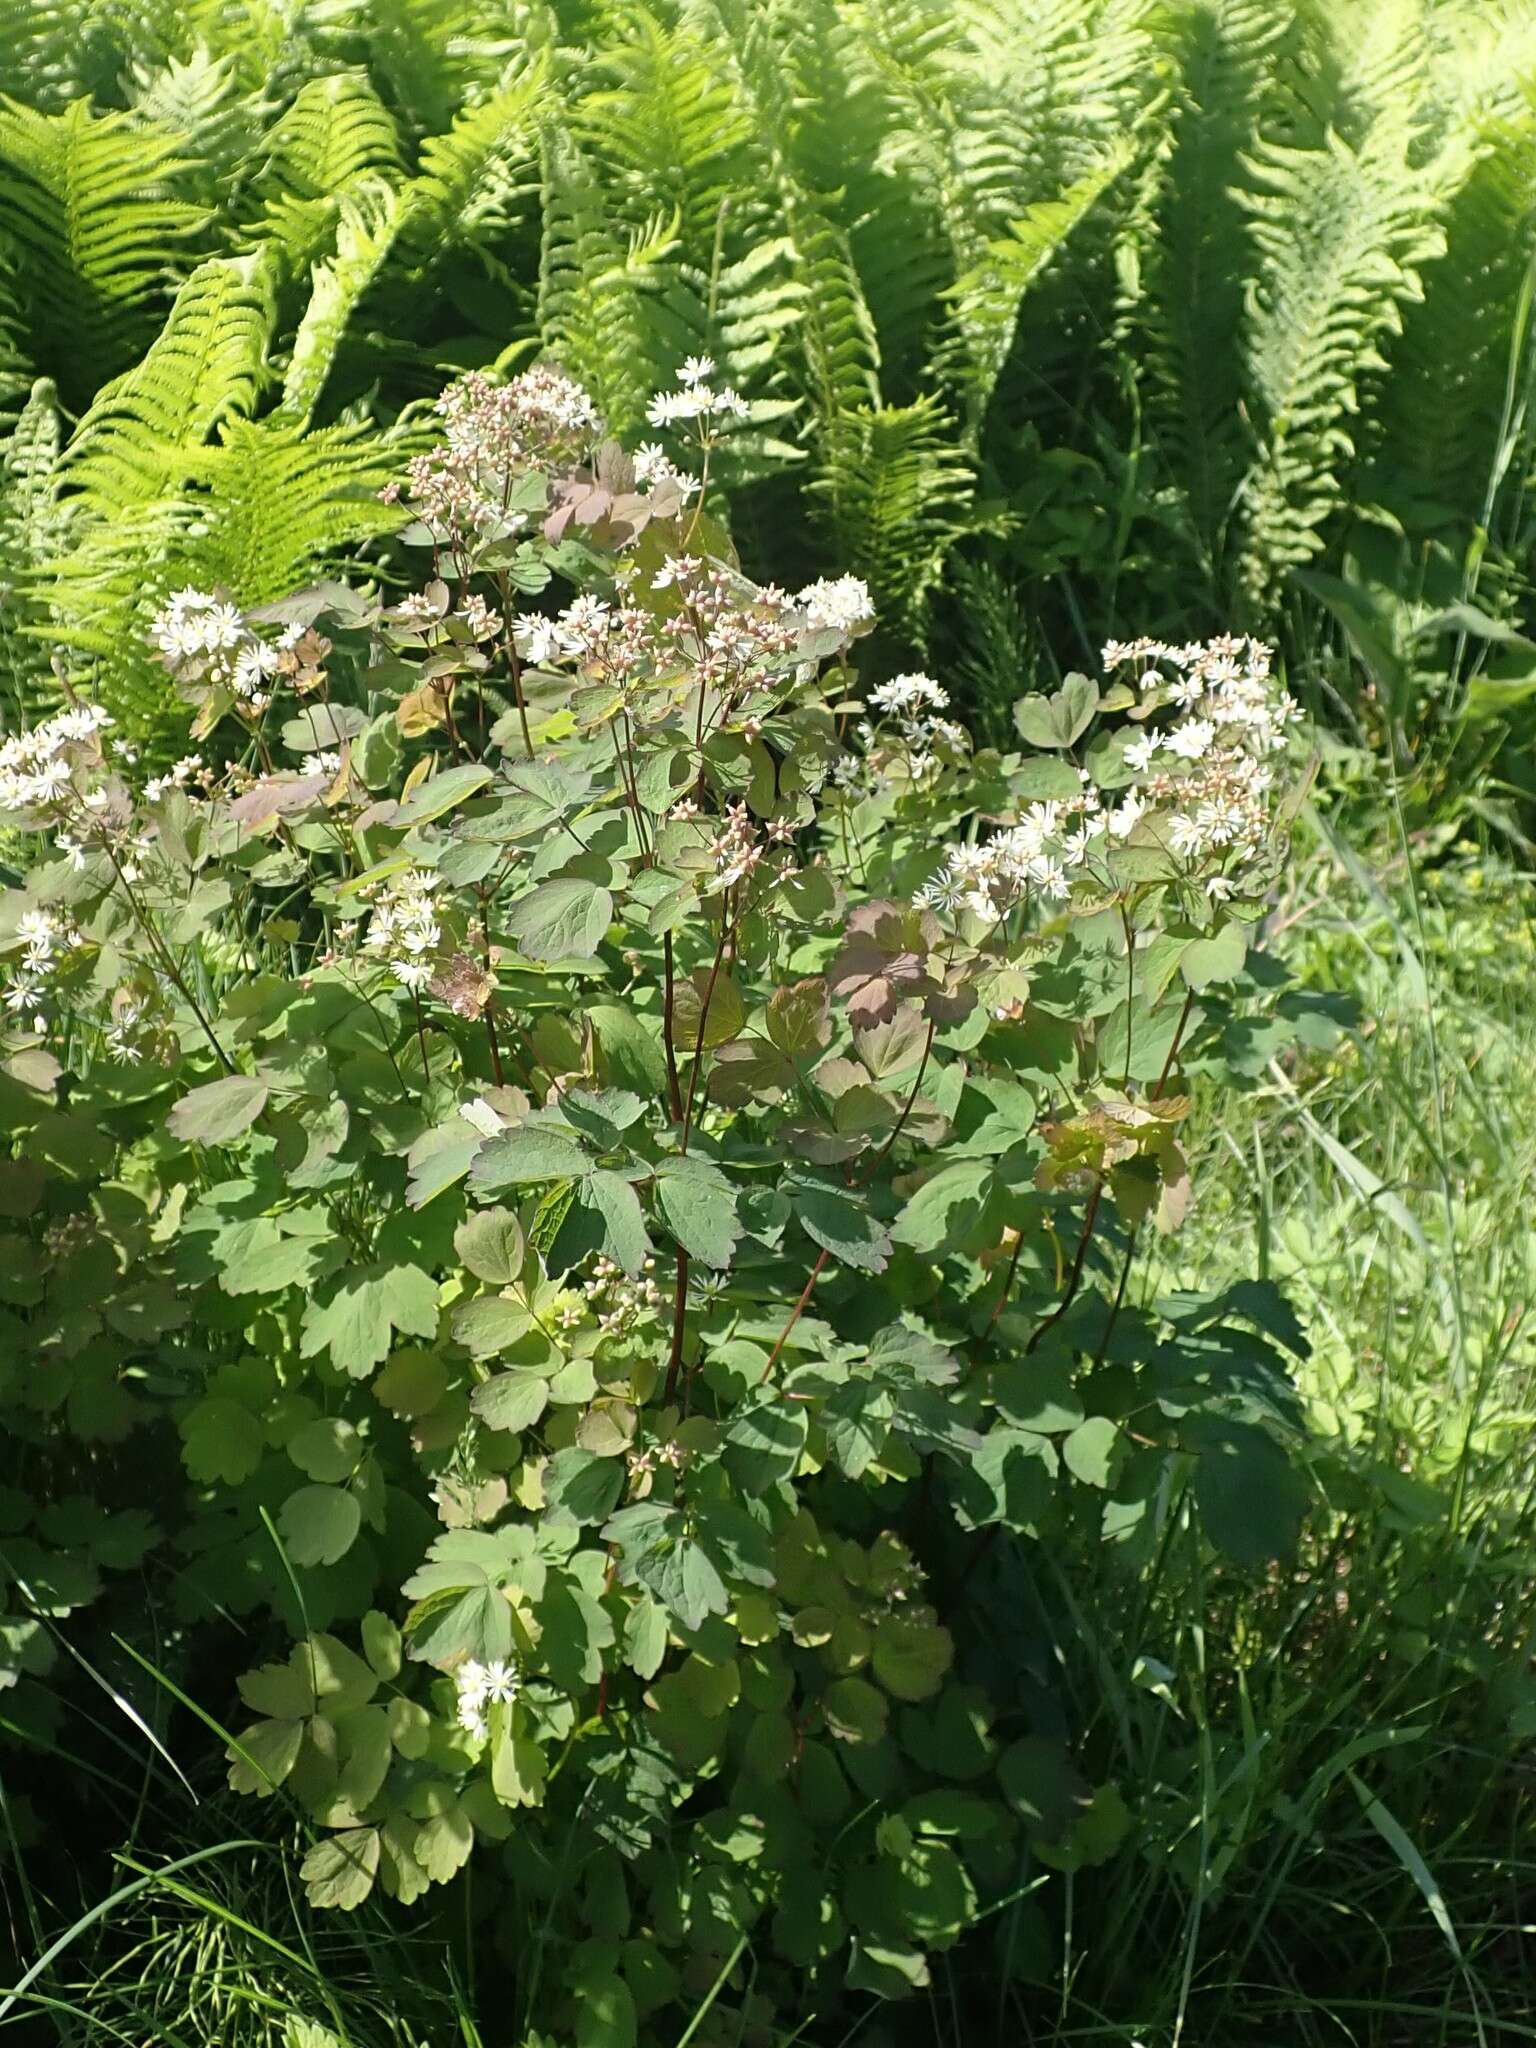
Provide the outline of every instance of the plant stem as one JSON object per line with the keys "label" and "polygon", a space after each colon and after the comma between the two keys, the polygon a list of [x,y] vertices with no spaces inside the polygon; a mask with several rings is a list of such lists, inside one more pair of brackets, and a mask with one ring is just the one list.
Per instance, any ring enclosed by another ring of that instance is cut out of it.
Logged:
{"label": "plant stem", "polygon": [[809,1301],[816,1283],[830,1256],[826,1249],[822,1249],[818,1254],[801,1294],[775,1344],[762,1377],[765,1383],[788,1339]]}
{"label": "plant stem", "polygon": [[671,1114],[675,1123],[683,1123],[684,1111],[673,1038],[675,991],[675,974],[672,938],[670,932],[663,934],[664,986],[663,1050],[666,1066]]}
{"label": "plant stem", "polygon": [[670,1406],[674,1401],[682,1360],[689,1272],[689,1254],[679,1245],[677,1259],[670,1352],[663,1397],[664,1405]]}

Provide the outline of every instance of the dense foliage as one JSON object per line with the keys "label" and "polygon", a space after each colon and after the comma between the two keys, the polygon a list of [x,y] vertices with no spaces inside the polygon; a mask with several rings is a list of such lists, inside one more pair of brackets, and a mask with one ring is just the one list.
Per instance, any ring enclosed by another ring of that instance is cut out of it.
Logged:
{"label": "dense foliage", "polygon": [[[496,1842],[521,1925],[543,1914],[540,1964],[509,1957],[525,2026],[624,2043],[756,1944],[756,2004],[778,2023],[846,1987],[891,1997],[928,1983],[928,1953],[1017,1902],[1021,1858],[1068,1872],[1113,1857],[1131,1820],[1118,1788],[1083,1777],[1063,1710],[1009,1682],[977,1630],[967,1590],[993,1539],[1116,1545],[1129,1575],[1193,1511],[1218,1547],[1249,1568],[1293,1545],[1307,1490],[1288,1465],[1300,1329],[1264,1284],[1127,1303],[1138,1238],[1178,1227],[1190,1190],[1178,1136],[1192,1074],[1239,1082],[1294,1038],[1336,1028],[1247,937],[1276,876],[1275,775],[1295,713],[1256,640],[1110,645],[1105,674],[1018,703],[1025,752],[974,752],[933,679],[908,673],[858,698],[848,649],[873,616],[856,578],[783,593],[740,574],[704,491],[745,405],[693,358],[651,418],[690,446],[697,475],[653,445],[631,461],[574,382],[546,369],[445,394],[446,440],[413,464],[407,493],[425,584],[391,603],[332,583],[255,614],[188,587],[156,621],[159,655],[227,764],[189,756],[147,780],[99,705],[74,707],[0,747],[0,807],[43,854],[0,908],[9,973],[6,1349],[14,1368],[10,1665],[22,1713],[57,1728],[50,1621],[88,1604],[114,1566],[164,1579],[167,1626],[197,1632],[205,1612],[269,1615],[298,1642],[238,1680],[251,1722],[228,1741],[234,1790],[286,1796],[320,1830],[302,1864],[312,1904],[356,1908],[376,1885],[406,1906]],[[162,1463],[173,1422],[186,1484]]]}
{"label": "dense foliage", "polygon": [[1478,2042],[1525,2026],[1535,1467],[1527,1448],[1529,919],[1501,861],[1532,848],[1529,424],[1536,19],[1518,0],[1067,0],[926,10],[902,0],[0,0],[0,1876],[17,1962],[0,1968],[0,2023],[206,2048],[940,2040]]}
{"label": "dense foliage", "polygon": [[[686,355],[707,350],[751,403],[751,424],[722,468],[745,561],[765,578],[855,572],[874,592],[890,671],[930,644],[997,742],[1023,674],[1041,688],[1144,620],[1175,639],[1202,637],[1213,618],[1269,636],[1283,619],[1318,679],[1401,746],[1472,756],[1529,685],[1528,608],[1528,265],[1536,171],[1535,30],[1523,5],[1400,0],[1294,6],[1277,0],[1074,0],[930,9],[911,0],[482,5],[476,0],[15,1],[0,66],[0,393],[9,409],[0,455],[10,689],[40,702],[58,653],[136,728],[175,740],[140,631],[167,591],[190,582],[261,604],[381,527],[375,493],[451,369],[557,359],[630,435]],[[1344,650],[1364,658],[1374,690],[1361,702]]]}

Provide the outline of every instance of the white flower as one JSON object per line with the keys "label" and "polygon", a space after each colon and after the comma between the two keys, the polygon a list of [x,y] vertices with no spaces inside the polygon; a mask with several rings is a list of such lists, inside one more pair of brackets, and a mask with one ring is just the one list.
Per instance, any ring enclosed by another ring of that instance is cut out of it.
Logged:
{"label": "white flower", "polygon": [[1208,753],[1215,737],[1215,727],[1209,720],[1193,719],[1185,722],[1164,737],[1162,743],[1166,750],[1181,758],[1191,761],[1200,760]]}
{"label": "white flower", "polygon": [[1132,789],[1109,816],[1109,831],[1114,838],[1122,841],[1128,838],[1135,825],[1148,809],[1145,803]]}
{"label": "white flower", "polygon": [[846,638],[862,626],[873,622],[874,612],[867,585],[859,578],[847,575],[834,579],[820,579],[799,591],[794,602],[806,616],[806,622],[812,629],[837,631]]}
{"label": "white flower", "polygon": [[482,1096],[459,1106],[459,1116],[482,1136],[494,1136],[507,1127],[505,1121]]}
{"label": "white flower", "polygon": [[1174,853],[1181,858],[1195,858],[1204,850],[1205,838],[1198,821],[1187,813],[1177,812],[1171,817],[1168,824],[1168,839]]}
{"label": "white flower", "polygon": [[517,652],[523,659],[541,666],[559,656],[562,645],[556,622],[540,614],[525,613],[519,615],[514,623],[513,638]]}
{"label": "white flower", "polygon": [[1150,768],[1153,757],[1161,744],[1160,737],[1153,733],[1145,733],[1125,748],[1123,756],[1126,766],[1137,772],[1144,772]]}
{"label": "white flower", "polygon": [[683,363],[677,374],[679,384],[685,387],[693,386],[701,383],[713,374],[716,366],[714,360],[707,356],[689,356]]}
{"label": "white flower", "polygon": [[894,713],[909,710],[917,706],[928,706],[939,711],[948,707],[949,699],[946,691],[925,674],[919,672],[899,675],[875,687],[870,694],[870,704],[875,710]]}

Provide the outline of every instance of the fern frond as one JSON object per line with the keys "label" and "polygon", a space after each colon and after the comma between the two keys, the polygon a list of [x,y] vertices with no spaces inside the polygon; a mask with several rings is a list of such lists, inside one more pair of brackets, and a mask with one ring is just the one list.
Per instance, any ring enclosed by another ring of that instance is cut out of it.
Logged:
{"label": "fern frond", "polygon": [[100,517],[115,518],[128,506],[153,502],[178,489],[187,473],[191,454],[200,449],[217,423],[232,414],[249,411],[261,385],[274,316],[271,265],[259,251],[249,257],[212,259],[200,266],[182,287],[163,328],[140,364],[105,387],[83,417],[64,459],[67,482]]}
{"label": "fern frond", "polygon": [[936,397],[928,396],[907,407],[880,407],[849,416],[842,423],[839,467],[810,486],[825,504],[837,559],[867,581],[881,618],[921,642],[927,599],[943,573],[947,553],[967,526],[963,516],[974,488],[970,469],[953,448],[953,421]]}
{"label": "fern frond", "polygon": [[1392,353],[1393,374],[1384,387],[1366,495],[1386,505],[1412,533],[1457,525],[1462,547],[1482,518],[1483,501],[1500,456],[1498,444],[1521,293],[1536,250],[1536,97],[1535,90],[1518,118],[1479,123],[1477,162],[1445,212],[1446,250],[1424,273],[1422,301],[1406,309],[1401,340]]}
{"label": "fern frond", "polygon": [[611,220],[598,174],[573,136],[551,120],[543,136],[543,243],[541,253],[537,331],[549,354],[596,395],[615,432],[624,436],[642,426],[648,399],[664,380],[663,353],[640,301],[664,288],[675,275],[676,216],[658,215],[627,237]]}
{"label": "fern frond", "polygon": [[464,110],[445,133],[429,137],[423,145],[417,175],[406,188],[407,214],[402,231],[402,245],[417,265],[425,266],[439,259],[444,249],[493,243],[520,220],[537,190],[538,114],[548,90],[548,66],[542,58],[523,67],[486,99]]}
{"label": "fern frond", "polygon": [[226,173],[251,146],[264,111],[259,101],[241,92],[234,56],[215,57],[200,43],[185,62],[173,54],[161,65],[138,56],[124,81],[132,109],[139,119],[178,139],[178,147],[190,157]]}
{"label": "fern frond", "polygon": [[974,453],[978,449],[982,424],[999,376],[1011,350],[1024,297],[1071,236],[1133,160],[1134,148],[1126,137],[1107,150],[1097,165],[1056,198],[1038,201],[1011,223],[1008,237],[990,240],[980,264],[959,278],[945,295],[952,309],[953,333],[934,353],[935,368],[962,396],[964,405],[963,444]]}
{"label": "fern frond", "polygon": [[717,46],[683,26],[669,25],[641,0],[620,0],[606,12],[597,64],[584,66],[581,91],[571,111],[571,129],[592,161],[600,165],[621,214],[632,223],[661,211],[675,215],[682,243],[697,264],[705,262],[723,210],[750,207],[762,165],[749,113],[721,68]]}
{"label": "fern frond", "polygon": [[280,245],[292,269],[299,271],[319,253],[330,233],[340,199],[363,179],[399,174],[401,167],[397,126],[365,74],[344,71],[307,81],[261,144],[262,163],[250,187],[265,209],[257,230]]}
{"label": "fern frond", "polygon": [[1321,527],[1346,499],[1339,469],[1356,450],[1349,420],[1360,411],[1363,386],[1386,366],[1381,343],[1400,329],[1404,304],[1422,297],[1421,269],[1444,250],[1445,238],[1430,177],[1412,168],[1402,136],[1391,132],[1361,152],[1331,133],[1316,150],[1266,142],[1246,161],[1253,188],[1244,195],[1261,261],[1249,293],[1246,354],[1262,445],[1241,486],[1244,535],[1238,574],[1251,602],[1261,611],[1275,600],[1277,573],[1308,561],[1322,546]]}
{"label": "fern frond", "polygon": [[96,115],[87,99],[74,102],[60,115],[47,115],[0,96],[0,216],[19,260],[29,352],[38,363],[58,364],[65,397],[83,402],[101,381],[129,361],[153,319],[152,304],[182,246],[208,219],[205,209],[173,194],[173,182],[192,167],[172,134],[132,123],[124,113]]}
{"label": "fern frond", "polygon": [[313,266],[309,303],[298,325],[283,382],[282,412],[301,423],[312,415],[358,303],[388,258],[405,208],[400,190],[382,178],[363,178],[339,201],[334,254]]}
{"label": "fern frond", "polygon": [[1143,257],[1144,293],[1133,319],[1138,354],[1144,366],[1148,417],[1167,475],[1180,498],[1209,580],[1218,576],[1235,492],[1253,443],[1245,422],[1242,333],[1245,282],[1257,263],[1252,223],[1237,194],[1245,155],[1260,134],[1278,129],[1284,109],[1279,70],[1295,35],[1295,13],[1287,0],[1185,0],[1173,22],[1179,82],[1154,229]]}
{"label": "fern frond", "polygon": [[208,588],[222,584],[247,605],[271,601],[311,581],[322,567],[339,562],[349,548],[399,526],[402,514],[379,501],[378,492],[400,467],[399,447],[363,423],[307,430],[277,414],[260,422],[231,417],[220,426],[218,444],[205,450],[194,470],[199,528],[178,554],[173,573]]}
{"label": "fern frond", "polygon": [[38,379],[0,448],[0,688],[4,693],[4,710],[21,718],[35,713],[46,697],[47,649],[26,630],[37,625],[42,613],[28,582],[42,563],[57,556],[65,547],[73,513],[68,500],[61,500],[59,474],[62,425],[56,390],[50,379]]}

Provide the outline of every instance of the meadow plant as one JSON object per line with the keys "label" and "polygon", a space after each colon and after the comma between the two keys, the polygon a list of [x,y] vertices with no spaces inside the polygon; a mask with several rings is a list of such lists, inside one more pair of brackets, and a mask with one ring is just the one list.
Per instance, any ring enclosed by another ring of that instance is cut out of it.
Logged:
{"label": "meadow plant", "polygon": [[[220,590],[179,590],[152,628],[201,750],[147,780],[100,708],[74,706],[0,751],[0,807],[25,872],[1,898],[3,1341],[14,1587],[0,1658],[49,1715],[50,1620],[92,1605],[114,1572],[153,1571],[188,1641],[241,1616],[277,1653],[241,1678],[228,1781],[300,1817],[310,1900],[348,1910],[379,1891],[403,1907],[475,1866],[474,1922],[513,1978],[525,2024],[590,2043],[676,2036],[669,2012],[709,1989],[741,2039],[853,1991],[896,1997],[928,1982],[929,1958],[1057,1873],[1114,1859],[1142,1824],[1114,1781],[1095,1782],[1048,1670],[1024,1687],[997,1679],[974,1568],[996,1544],[1062,1558],[1102,1544],[1132,1572],[1192,1513],[1229,1564],[1256,1569],[1293,1543],[1307,1495],[1293,1467],[1295,1318],[1263,1281],[1137,1302],[1127,1284],[1140,1245],[1180,1224],[1191,1195],[1180,1139],[1192,1079],[1238,1088],[1327,1017],[1255,941],[1284,853],[1295,712],[1254,639],[1109,645],[1101,670],[1017,703],[1018,751],[975,749],[934,677],[867,674],[872,603],[854,576],[784,591],[743,576],[710,495],[710,469],[745,409],[700,357],[649,408],[656,441],[628,454],[561,371],[463,379],[439,401],[443,440],[392,490],[410,514],[388,588],[323,585],[252,612]],[[544,1926],[533,1953],[512,1952],[509,1894]]]}

